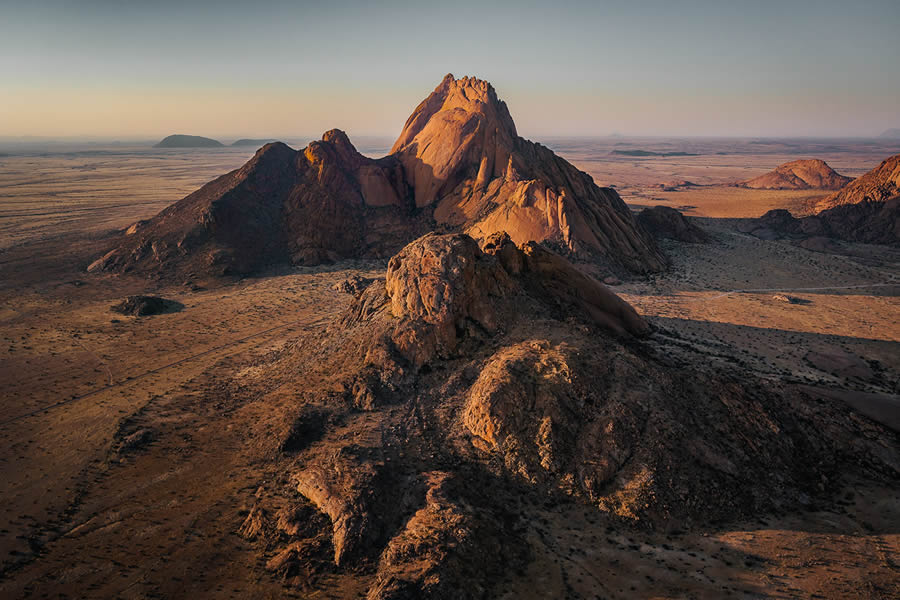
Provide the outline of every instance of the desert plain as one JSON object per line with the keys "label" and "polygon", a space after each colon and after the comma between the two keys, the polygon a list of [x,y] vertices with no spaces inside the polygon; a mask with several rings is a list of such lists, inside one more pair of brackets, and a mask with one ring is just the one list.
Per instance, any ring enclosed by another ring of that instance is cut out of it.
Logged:
{"label": "desert plain", "polygon": [[[286,458],[274,456],[270,437],[282,438],[297,385],[294,373],[265,371],[274,359],[320,338],[354,301],[339,285],[350,277],[383,277],[387,260],[346,260],[313,267],[276,267],[262,274],[224,281],[200,277],[179,281],[86,271],[102,241],[249,160],[256,148],[176,150],[96,145],[15,151],[0,157],[0,585],[0,596],[12,598],[296,597],[341,598],[364,596],[374,577],[372,569],[328,567],[307,574],[309,586],[287,582],[271,564],[281,547],[246,534],[247,517],[266,493],[288,504]],[[661,204],[679,209],[710,236],[711,243],[660,242],[671,263],[666,272],[608,282],[655,328],[645,343],[672,362],[708,363],[848,404],[860,418],[900,432],[900,248],[839,242],[839,248],[818,253],[782,240],[763,240],[739,231],[741,222],[780,207],[799,214],[828,193],[820,190],[757,190],[730,186],[798,158],[821,158],[841,174],[857,178],[900,150],[896,142],[877,140],[668,139],[608,137],[539,140],[604,186],[614,186],[632,210]],[[622,522],[573,499],[521,500],[509,492],[528,551],[513,570],[491,580],[487,596],[501,598],[848,598],[888,598],[900,596],[900,482],[845,478],[820,482],[821,494],[804,506],[716,524],[670,524],[664,528]],[[177,310],[144,318],[111,312],[126,296],[150,293],[177,302]],[[366,156],[384,156],[392,140],[368,139],[357,145]],[[616,155],[617,150],[686,154],[663,156]],[[303,518],[313,524],[325,517],[310,508]]]}

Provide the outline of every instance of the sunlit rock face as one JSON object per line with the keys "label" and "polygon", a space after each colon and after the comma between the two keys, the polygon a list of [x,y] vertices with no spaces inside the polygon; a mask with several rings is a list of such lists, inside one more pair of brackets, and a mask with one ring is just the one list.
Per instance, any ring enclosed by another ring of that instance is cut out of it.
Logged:
{"label": "sunlit rock face", "polygon": [[852,178],[841,175],[836,172],[822,160],[812,159],[804,159],[789,162],[781,165],[769,173],[738,183],[739,187],[758,189],[814,189],[837,190],[842,188],[852,181]]}
{"label": "sunlit rock face", "polygon": [[613,189],[597,187],[591,178],[545,147],[519,137],[507,107],[488,82],[472,78],[455,79],[450,75],[415,109],[391,151],[403,165],[415,194],[416,206],[435,206],[435,219],[440,224],[459,227],[480,241],[494,233],[505,231],[517,245],[530,241],[548,242],[575,254],[617,264],[635,272],[654,271],[664,268],[664,259],[651,239],[635,225],[629,210]]}

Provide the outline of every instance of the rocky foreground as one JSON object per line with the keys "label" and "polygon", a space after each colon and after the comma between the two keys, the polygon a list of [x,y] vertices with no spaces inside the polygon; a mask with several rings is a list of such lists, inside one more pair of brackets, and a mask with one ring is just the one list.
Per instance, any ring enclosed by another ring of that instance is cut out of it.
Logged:
{"label": "rocky foreground", "polygon": [[[292,397],[289,419],[260,437],[273,468],[290,471],[290,487],[260,490],[240,532],[273,554],[266,567],[292,587],[326,589],[354,573],[370,573],[368,598],[489,598],[492,581],[529,562],[528,524],[520,521],[520,505],[570,498],[611,519],[644,528],[688,527],[809,506],[849,474],[875,482],[896,480],[900,472],[898,436],[875,423],[855,416],[847,406],[722,370],[659,355],[641,341],[651,328],[625,301],[557,255],[533,243],[517,245],[502,233],[489,237],[481,247],[466,234],[425,235],[391,258],[384,280],[347,284],[356,300],[321,338],[304,340],[240,380],[244,395],[251,389],[274,398]],[[267,383],[287,374],[294,383],[268,390]]]}

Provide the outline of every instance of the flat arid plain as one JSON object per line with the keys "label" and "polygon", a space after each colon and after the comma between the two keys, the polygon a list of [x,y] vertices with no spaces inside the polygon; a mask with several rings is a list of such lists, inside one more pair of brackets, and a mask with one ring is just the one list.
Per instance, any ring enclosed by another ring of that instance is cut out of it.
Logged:
{"label": "flat arid plain", "polygon": [[[335,545],[294,547],[294,557],[308,551],[312,557],[287,564],[285,541],[322,527],[329,519],[292,490],[297,457],[281,452],[292,439],[297,397],[338,384],[299,357],[315,356],[315,347],[356,301],[344,284],[355,275],[364,280],[383,277],[388,259],[339,260],[315,266],[285,266],[227,281],[207,277],[151,278],[132,273],[86,272],[108,239],[252,158],[256,148],[159,150],[146,147],[91,145],[15,151],[0,161],[0,597],[142,598],[361,597],[375,585],[377,557],[345,566],[321,560]],[[861,429],[900,432],[900,248],[843,242],[815,251],[782,239],[762,239],[742,232],[742,224],[775,208],[804,214],[830,191],[753,189],[731,186],[798,158],[820,158],[840,174],[857,178],[900,151],[900,143],[883,140],[828,140],[672,139],[610,137],[545,139],[539,141],[605,186],[613,186],[633,211],[658,204],[677,208],[710,237],[709,243],[659,242],[671,264],[664,272],[607,279],[608,285],[654,328],[643,344],[671,364],[702,364],[850,407]],[[807,501],[712,523],[630,520],[569,496],[517,496],[514,482],[507,493],[519,521],[507,525],[525,550],[486,584],[487,598],[757,598],[888,598],[900,596],[900,482],[845,473],[834,480],[823,475]],[[340,454],[345,447],[366,447],[365,432],[385,440],[402,433],[380,429],[378,412],[361,411],[327,422],[315,452]],[[178,308],[152,316],[127,316],[110,309],[132,295],[163,296]],[[365,156],[384,157],[393,140],[354,140]],[[387,405],[382,411],[403,413],[410,423],[428,419],[401,405]],[[887,462],[898,460],[886,444]]]}

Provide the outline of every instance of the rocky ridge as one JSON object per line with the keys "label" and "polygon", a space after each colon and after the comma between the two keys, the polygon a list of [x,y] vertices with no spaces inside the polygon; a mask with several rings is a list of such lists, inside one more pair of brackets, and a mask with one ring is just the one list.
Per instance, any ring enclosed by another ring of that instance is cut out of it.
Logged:
{"label": "rocky ridge", "polygon": [[344,132],[333,130],[298,152],[281,143],[266,144],[246,165],[209,183],[151,219],[133,225],[88,269],[94,271],[134,272],[160,276],[179,274],[239,275],[255,272],[275,264],[314,264],[353,257],[385,258],[428,230],[463,231],[480,240],[505,230],[515,242],[537,241],[612,272],[648,273],[665,268],[665,259],[650,236],[637,226],[629,210],[613,189],[596,187],[591,178],[546,148],[518,136],[510,112],[489,83],[477,79],[448,76],[412,113],[389,155],[376,161],[358,153]]}
{"label": "rocky ridge", "polygon": [[887,158],[878,166],[857,179],[845,188],[818,202],[814,208],[819,212],[839,206],[867,202],[886,202],[900,195],[900,154]]}
{"label": "rocky ridge", "polygon": [[739,230],[766,239],[787,238],[797,240],[809,240],[815,238],[834,238],[847,241],[897,246],[900,242],[900,155],[895,155],[885,160],[877,167],[830,196],[817,203],[815,214],[800,218],[794,217],[789,211],[781,209],[770,211],[761,217],[741,224]]}

